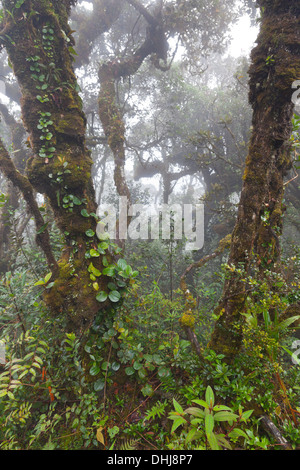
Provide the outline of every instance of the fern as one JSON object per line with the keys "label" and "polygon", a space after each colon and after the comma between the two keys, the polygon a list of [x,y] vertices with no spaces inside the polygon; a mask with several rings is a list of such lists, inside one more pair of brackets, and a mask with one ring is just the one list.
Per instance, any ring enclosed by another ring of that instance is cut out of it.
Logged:
{"label": "fern", "polygon": [[137,450],[136,449],[136,448],[138,444],[138,440],[134,439],[125,439],[120,446],[120,450],[125,451]]}
{"label": "fern", "polygon": [[148,420],[155,419],[156,417],[161,418],[165,413],[165,408],[167,407],[168,403],[166,400],[162,403],[159,401],[149,410],[146,412],[145,421]]}

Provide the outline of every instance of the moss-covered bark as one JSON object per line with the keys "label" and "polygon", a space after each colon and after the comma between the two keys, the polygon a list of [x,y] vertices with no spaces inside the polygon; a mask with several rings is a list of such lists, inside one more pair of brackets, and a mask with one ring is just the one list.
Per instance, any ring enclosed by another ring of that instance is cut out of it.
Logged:
{"label": "moss-covered bark", "polygon": [[[276,265],[280,253],[278,239],[281,232],[283,209],[282,201],[283,195],[283,178],[291,167],[290,149],[288,141],[291,134],[291,120],[293,115],[292,84],[300,75],[300,6],[298,0],[258,1],[262,11],[261,27],[256,46],[252,52],[252,63],[249,71],[250,77],[250,102],[253,108],[253,128],[243,181],[243,185],[236,224],[233,232],[229,264],[236,267],[242,266],[247,274],[255,251],[262,267]],[[241,344],[241,337],[239,326],[245,307],[246,296],[245,283],[234,273],[225,283],[222,301],[219,307],[221,315],[215,326],[210,345],[214,349],[230,358],[238,352]]]}
{"label": "moss-covered bark", "polygon": [[[5,18],[10,37],[5,39],[5,46],[22,94],[22,118],[29,136],[32,154],[27,163],[26,171],[28,179],[35,190],[47,196],[51,204],[57,225],[65,235],[65,245],[59,265],[58,273],[51,279],[55,283],[45,296],[47,303],[56,315],[64,314],[68,316],[70,328],[78,330],[87,326],[92,320],[99,307],[88,270],[89,260],[84,256],[88,250],[95,247],[97,242],[96,236],[91,236],[96,230],[96,217],[82,215],[82,209],[87,214],[96,213],[96,208],[91,173],[92,161],[85,142],[86,119],[83,112],[76,79],[73,69],[73,49],[74,43],[68,21],[72,1],[25,1],[19,8],[16,1],[6,0],[4,4]],[[94,266],[101,271],[101,257],[94,259]],[[100,286],[106,282],[101,279]]]}

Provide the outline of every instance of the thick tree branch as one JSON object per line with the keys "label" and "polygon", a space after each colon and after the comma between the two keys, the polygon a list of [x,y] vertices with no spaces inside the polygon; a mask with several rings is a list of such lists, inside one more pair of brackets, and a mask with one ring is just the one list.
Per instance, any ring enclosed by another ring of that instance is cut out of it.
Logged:
{"label": "thick tree branch", "polygon": [[75,10],[72,14],[72,19],[78,23],[77,34],[78,34],[78,38],[76,42],[76,49],[77,55],[75,66],[78,67],[88,63],[89,57],[94,45],[94,41],[105,32],[107,32],[118,18],[123,7],[122,1],[118,0],[93,0],[93,11],[88,15],[83,15]]}
{"label": "thick tree branch", "polygon": [[149,25],[155,27],[159,26],[159,20],[149,13],[149,12],[141,3],[136,0],[126,0],[128,4],[129,3],[132,6],[145,18]]}

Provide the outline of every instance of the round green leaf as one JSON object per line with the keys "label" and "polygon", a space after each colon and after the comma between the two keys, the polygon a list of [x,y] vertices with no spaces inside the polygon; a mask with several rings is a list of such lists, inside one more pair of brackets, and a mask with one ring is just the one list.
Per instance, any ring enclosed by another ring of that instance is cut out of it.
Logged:
{"label": "round green leaf", "polygon": [[105,381],[104,378],[101,378],[97,380],[94,384],[94,390],[97,392],[103,390],[105,385]]}
{"label": "round green leaf", "polygon": [[91,367],[89,372],[91,376],[95,376],[100,372],[100,368],[97,364],[93,364],[93,366]]}
{"label": "round green leaf", "polygon": [[123,259],[119,259],[117,263],[117,265],[121,270],[125,270],[127,267],[127,262]]}
{"label": "round green leaf", "polygon": [[129,376],[133,375],[135,372],[135,371],[132,367],[129,367],[125,368],[125,373]]}
{"label": "round green leaf", "polygon": [[107,300],[108,294],[106,292],[102,291],[100,291],[96,297],[96,300],[99,302],[103,302]]}
{"label": "round green leaf", "polygon": [[170,374],[170,370],[165,367],[161,366],[160,368],[159,366],[158,373],[159,377],[168,377]]}
{"label": "round green leaf", "polygon": [[133,365],[133,368],[138,371],[138,370],[142,368],[142,364],[140,362],[136,361],[135,361]]}
{"label": "round green leaf", "polygon": [[92,229],[88,229],[85,233],[88,237],[92,237],[96,234],[95,233]]}
{"label": "round green leaf", "polygon": [[93,249],[90,250],[90,255],[93,257],[99,257],[100,255],[97,250]]}
{"label": "round green leaf", "polygon": [[86,209],[82,209],[81,211],[81,215],[84,217],[88,218],[89,216],[89,214]]}
{"label": "round green leaf", "polygon": [[109,267],[111,266],[104,268],[103,273],[103,275],[110,276],[108,277],[113,277],[114,275],[114,267]]}
{"label": "round green leaf", "polygon": [[121,295],[118,291],[114,290],[115,291],[111,291],[108,295],[109,299],[113,302],[118,302],[120,300],[121,296]]}
{"label": "round green leaf", "polygon": [[112,291],[116,290],[116,286],[113,282],[109,282],[111,283],[108,283],[107,287]]}

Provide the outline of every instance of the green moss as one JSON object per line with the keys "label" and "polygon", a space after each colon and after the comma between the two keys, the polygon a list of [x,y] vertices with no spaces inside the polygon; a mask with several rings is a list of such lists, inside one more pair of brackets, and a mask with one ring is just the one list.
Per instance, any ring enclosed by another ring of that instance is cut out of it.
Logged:
{"label": "green moss", "polygon": [[59,133],[68,135],[72,136],[76,136],[80,135],[84,136],[85,132],[85,123],[82,117],[75,113],[65,113],[60,115],[60,119],[56,122],[54,122],[54,129]]}
{"label": "green moss", "polygon": [[189,311],[185,311],[179,321],[182,326],[183,327],[187,327],[193,329],[194,329],[195,323],[195,318],[191,310],[187,310]]}
{"label": "green moss", "polygon": [[96,300],[94,290],[91,284],[87,267],[84,262],[78,260],[74,262],[64,261],[59,261],[59,272],[54,282],[53,286],[45,291],[44,298],[53,315],[58,315],[63,314],[67,316],[70,329],[75,329],[76,331],[92,321],[92,320],[100,308],[100,304]]}

